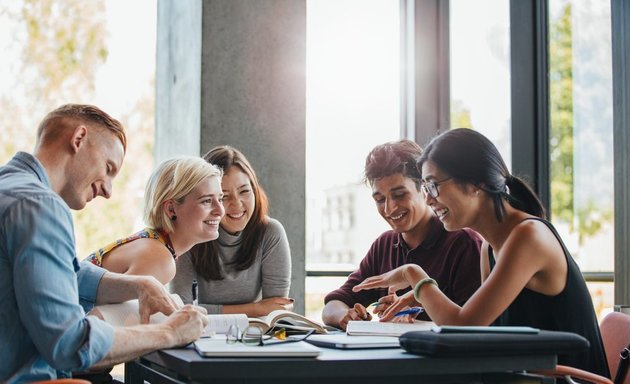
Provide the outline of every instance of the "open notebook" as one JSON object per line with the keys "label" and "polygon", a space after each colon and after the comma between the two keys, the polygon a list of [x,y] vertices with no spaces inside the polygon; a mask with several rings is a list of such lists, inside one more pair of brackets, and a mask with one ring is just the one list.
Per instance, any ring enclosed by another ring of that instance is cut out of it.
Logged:
{"label": "open notebook", "polygon": [[271,345],[257,346],[247,345],[240,342],[230,344],[226,342],[224,337],[215,337],[209,338],[203,338],[194,342],[194,346],[196,350],[201,356],[208,357],[317,357],[320,353],[320,349],[303,341],[298,342],[282,343]]}

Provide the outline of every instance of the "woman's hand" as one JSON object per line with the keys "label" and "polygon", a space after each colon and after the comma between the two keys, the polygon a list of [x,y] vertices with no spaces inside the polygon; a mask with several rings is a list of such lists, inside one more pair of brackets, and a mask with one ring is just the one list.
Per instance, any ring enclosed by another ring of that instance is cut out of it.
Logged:
{"label": "woman's hand", "polygon": [[[401,311],[418,305],[413,295],[413,291],[410,291],[399,297],[394,294],[394,298],[389,302],[387,307],[383,311],[379,313],[380,321],[387,322],[385,321],[402,322],[413,322],[418,314],[403,315],[394,317],[395,314]],[[386,298],[389,300],[392,295],[382,297],[380,301]]]}
{"label": "woman's hand", "polygon": [[427,277],[427,275],[422,268],[414,264],[407,264],[380,275],[367,278],[361,283],[352,288],[353,292],[357,292],[364,290],[378,288],[384,288],[389,287],[391,291],[396,291],[413,285],[422,278]]}
{"label": "woman's hand", "polygon": [[256,315],[256,317],[264,316],[268,315],[272,311],[281,309],[291,311],[293,310],[293,306],[294,300],[290,298],[282,297],[270,297],[261,300],[255,303],[254,304]]}

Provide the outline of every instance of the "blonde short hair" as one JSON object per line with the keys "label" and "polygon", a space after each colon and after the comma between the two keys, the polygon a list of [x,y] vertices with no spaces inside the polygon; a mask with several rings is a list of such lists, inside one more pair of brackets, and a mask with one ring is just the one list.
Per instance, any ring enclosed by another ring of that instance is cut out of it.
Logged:
{"label": "blonde short hair", "polygon": [[145,190],[144,217],[146,224],[156,229],[161,229],[171,233],[174,229],[170,218],[163,208],[164,201],[173,200],[180,204],[192,190],[201,182],[210,177],[219,177],[219,182],[223,174],[221,169],[199,157],[190,157],[186,156],[169,159],[162,162],[153,172],[150,177]]}

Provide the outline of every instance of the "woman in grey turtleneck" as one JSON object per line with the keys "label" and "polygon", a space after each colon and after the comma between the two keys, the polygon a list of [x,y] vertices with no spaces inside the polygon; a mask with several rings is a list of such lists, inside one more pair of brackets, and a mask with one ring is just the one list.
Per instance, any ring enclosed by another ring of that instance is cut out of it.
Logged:
{"label": "woman in grey turtleneck", "polygon": [[291,260],[289,244],[282,223],[267,216],[268,206],[267,198],[249,162],[241,152],[231,146],[219,146],[208,152],[204,157],[205,161],[223,168],[222,188],[224,195],[225,215],[220,224],[219,239],[197,245],[189,252],[178,258],[175,277],[170,284],[171,292],[179,294],[185,303],[193,303],[193,281],[197,282],[197,295],[198,305],[205,307],[209,313],[244,313],[251,317],[264,316],[276,309],[292,309],[293,300],[288,297],[291,273]]}

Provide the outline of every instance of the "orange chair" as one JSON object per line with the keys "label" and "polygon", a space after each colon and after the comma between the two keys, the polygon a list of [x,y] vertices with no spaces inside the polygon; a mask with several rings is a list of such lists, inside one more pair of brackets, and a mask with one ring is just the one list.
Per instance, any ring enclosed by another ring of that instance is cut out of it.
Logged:
{"label": "orange chair", "polygon": [[[600,325],[600,329],[608,362],[609,369],[613,379],[615,379],[615,374],[618,370],[620,361],[620,353],[630,346],[630,315],[618,312],[613,312],[604,317]],[[624,380],[620,384],[630,384],[630,371],[626,372]],[[627,354],[625,358],[630,358]]]}
{"label": "orange chair", "polygon": [[86,380],[80,379],[57,379],[55,380],[49,380],[39,381],[31,383],[32,384],[91,384],[91,382]]}
{"label": "orange chair", "polygon": [[[608,314],[604,317],[599,325],[605,352],[610,373],[614,379],[618,369],[620,360],[620,354],[625,352],[628,359],[627,349],[630,344],[630,315],[618,312],[613,312]],[[534,372],[548,376],[564,378],[567,383],[575,383],[573,378],[596,384],[613,384],[613,380],[583,370],[561,365],[557,365],[556,370]],[[630,384],[630,374],[626,372],[624,379],[617,384]]]}

